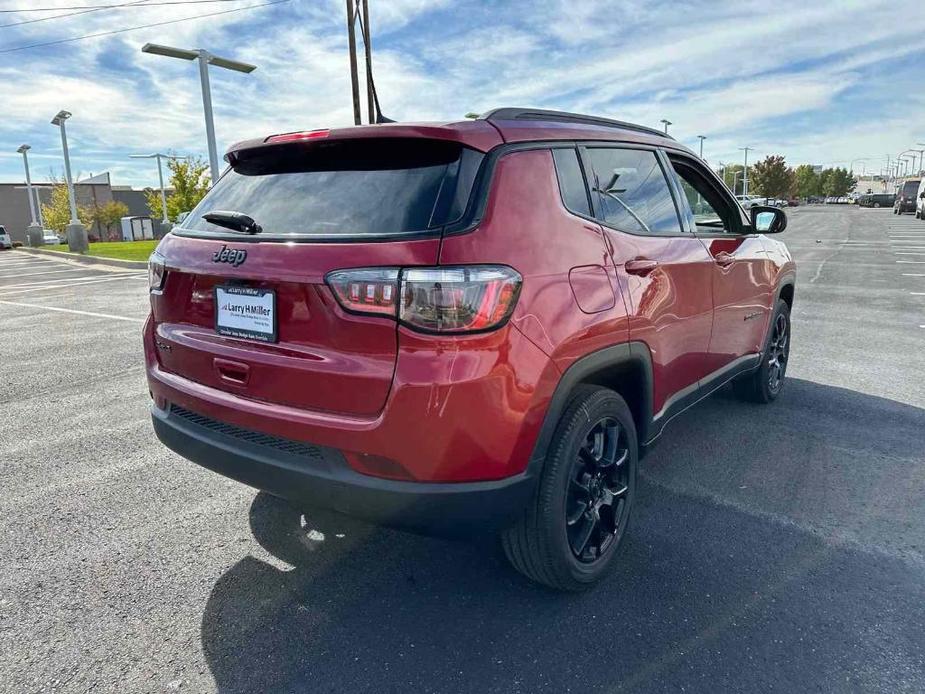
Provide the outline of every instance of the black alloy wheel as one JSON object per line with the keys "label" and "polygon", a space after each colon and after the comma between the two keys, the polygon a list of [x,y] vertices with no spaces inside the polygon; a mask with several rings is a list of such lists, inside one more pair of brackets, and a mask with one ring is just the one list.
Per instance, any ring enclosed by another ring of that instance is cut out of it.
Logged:
{"label": "black alloy wheel", "polygon": [[517,521],[501,533],[502,548],[512,565],[531,580],[557,590],[576,591],[588,589],[603,578],[614,566],[630,523],[635,496],[638,446],[635,422],[626,401],[614,390],[591,384],[580,384],[573,389],[550,442],[534,494]]}
{"label": "black alloy wheel", "polygon": [[733,387],[738,396],[746,400],[763,404],[769,403],[776,399],[783,389],[789,357],[791,338],[790,307],[785,301],[778,299],[765,340],[765,345],[756,368],[733,381]]}
{"label": "black alloy wheel", "polygon": [[625,434],[617,420],[611,417],[603,417],[591,426],[573,462],[566,499],[566,531],[571,552],[582,563],[592,563],[601,559],[607,552],[625,522],[629,484],[629,449]]}
{"label": "black alloy wheel", "polygon": [[775,318],[767,356],[768,364],[768,388],[772,393],[777,394],[782,386],[788,360],[790,343],[789,334],[789,322],[786,315],[779,312]]}

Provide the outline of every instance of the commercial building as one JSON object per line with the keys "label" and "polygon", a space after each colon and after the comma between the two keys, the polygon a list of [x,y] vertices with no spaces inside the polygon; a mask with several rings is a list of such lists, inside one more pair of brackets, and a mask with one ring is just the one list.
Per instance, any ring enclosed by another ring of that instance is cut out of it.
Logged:
{"label": "commercial building", "polygon": [[[101,206],[113,200],[126,204],[129,209],[128,216],[152,216],[146,202],[144,191],[125,186],[112,186],[109,173],[103,173],[74,183],[74,188],[78,206],[90,207]],[[20,183],[0,183],[0,225],[4,226],[15,242],[25,243],[26,229],[31,221],[29,201],[25,182]],[[51,184],[34,182],[33,187],[37,191],[42,204],[50,204]],[[98,223],[94,223],[86,229],[89,235],[105,241],[109,235]],[[110,232],[114,240],[121,238],[121,233],[116,225]]]}

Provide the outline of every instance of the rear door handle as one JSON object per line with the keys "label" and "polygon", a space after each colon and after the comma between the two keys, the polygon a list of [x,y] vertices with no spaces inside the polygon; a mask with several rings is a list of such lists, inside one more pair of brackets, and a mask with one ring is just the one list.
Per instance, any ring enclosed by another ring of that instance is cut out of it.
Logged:
{"label": "rear door handle", "polygon": [[658,266],[658,261],[645,259],[637,259],[635,260],[630,260],[625,263],[625,269],[627,273],[638,275],[645,275],[649,273]]}
{"label": "rear door handle", "polygon": [[729,266],[735,262],[735,257],[726,252],[719,252],[714,258],[715,262],[722,267]]}

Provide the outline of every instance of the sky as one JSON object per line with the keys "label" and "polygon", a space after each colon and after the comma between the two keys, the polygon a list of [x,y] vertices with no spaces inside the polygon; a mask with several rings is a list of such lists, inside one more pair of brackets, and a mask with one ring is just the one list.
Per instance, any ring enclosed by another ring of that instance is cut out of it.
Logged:
{"label": "sky", "polygon": [[[553,108],[621,119],[657,127],[665,117],[675,138],[699,151],[698,135],[705,135],[703,155],[711,164],[742,163],[741,147],[750,146],[749,161],[781,153],[790,165],[809,163],[879,172],[891,158],[925,140],[925,2],[913,0],[739,2],[583,0],[369,0],[376,85],[384,114],[399,121],[453,120],[501,106]],[[123,9],[26,12],[18,10],[126,3],[133,0],[0,0],[0,182],[24,180],[19,144],[29,143],[33,180],[43,181],[64,171],[59,132],[49,121],[61,108],[74,113],[67,129],[73,173],[80,179],[109,170],[114,185],[157,186],[154,161],[129,159],[129,154],[157,151],[208,158],[198,77],[194,63],[140,53],[145,42],[197,48],[258,65],[249,75],[214,68],[210,73],[219,153],[238,140],[282,132],[352,124],[344,0],[293,0],[267,5],[268,0],[170,0],[143,0]],[[50,46],[19,47],[180,19],[184,21]],[[32,21],[61,14],[73,16]]]}

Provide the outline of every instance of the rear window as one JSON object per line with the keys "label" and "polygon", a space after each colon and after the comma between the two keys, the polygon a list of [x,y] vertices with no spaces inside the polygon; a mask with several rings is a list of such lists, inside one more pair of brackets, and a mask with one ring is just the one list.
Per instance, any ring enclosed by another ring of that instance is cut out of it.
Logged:
{"label": "rear window", "polygon": [[907,196],[911,196],[916,194],[918,190],[919,185],[919,181],[909,181],[905,182],[901,190],[901,195]]}
{"label": "rear window", "polygon": [[246,151],[183,222],[183,228],[203,235],[228,237],[229,231],[204,220],[203,215],[212,211],[236,211],[252,217],[263,229],[260,237],[334,238],[342,239],[426,233],[459,220],[465,212],[483,154],[454,143],[438,140],[393,138],[345,140],[306,144],[287,144]]}

